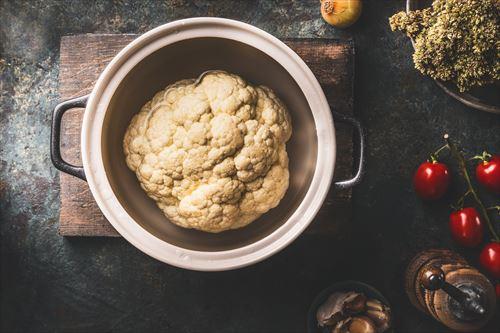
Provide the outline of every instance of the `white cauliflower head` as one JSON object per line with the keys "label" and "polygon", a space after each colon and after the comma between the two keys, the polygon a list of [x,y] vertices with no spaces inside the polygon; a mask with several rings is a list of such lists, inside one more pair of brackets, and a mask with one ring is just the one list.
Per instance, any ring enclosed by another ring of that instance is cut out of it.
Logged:
{"label": "white cauliflower head", "polygon": [[288,158],[285,145],[292,133],[290,117],[284,105],[269,88],[261,86],[254,87],[246,83],[240,76],[220,71],[207,73],[200,81],[184,80],[171,85],[156,94],[133,118],[125,134],[123,145],[128,167],[134,172],[147,195],[155,200],[170,221],[180,226],[214,233],[247,225],[278,204],[287,190],[289,181]]}

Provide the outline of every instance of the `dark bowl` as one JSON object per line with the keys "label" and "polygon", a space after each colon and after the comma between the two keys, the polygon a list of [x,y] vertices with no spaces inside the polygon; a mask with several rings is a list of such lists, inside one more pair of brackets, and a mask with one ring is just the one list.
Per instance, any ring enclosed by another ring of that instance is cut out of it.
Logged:
{"label": "dark bowl", "polygon": [[[450,96],[468,106],[475,109],[492,113],[500,114],[500,95],[498,94],[499,88],[498,82],[494,84],[487,85],[483,87],[477,87],[472,89],[468,92],[460,92],[454,83],[437,80],[434,81]],[[432,5],[432,0],[407,0],[406,7],[406,12],[425,8]]]}
{"label": "dark bowl", "polygon": [[[323,290],[317,295],[309,309],[307,320],[307,333],[320,333],[329,332],[329,331],[317,326],[316,313],[319,307],[326,301],[329,296],[335,292],[343,291],[344,292],[352,291],[362,293],[369,298],[377,299],[378,300],[390,308],[390,305],[387,299],[377,290],[373,287],[360,281],[343,281],[332,285]],[[394,332],[392,327],[383,333],[390,333]]]}

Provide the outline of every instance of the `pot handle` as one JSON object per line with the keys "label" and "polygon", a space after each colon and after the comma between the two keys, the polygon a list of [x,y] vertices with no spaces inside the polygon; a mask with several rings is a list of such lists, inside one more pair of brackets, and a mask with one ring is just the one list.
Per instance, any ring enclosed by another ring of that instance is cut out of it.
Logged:
{"label": "pot handle", "polygon": [[55,167],[59,170],[86,181],[84,169],[82,166],[75,166],[63,160],[60,148],[61,124],[62,118],[65,112],[73,108],[84,108],[86,107],[89,95],[86,95],[65,101],[59,104],[54,108],[52,117],[51,138],[50,151],[51,149],[51,160]]}
{"label": "pot handle", "polygon": [[362,177],[364,173],[365,153],[365,136],[364,131],[359,121],[353,118],[337,112],[331,110],[335,120],[336,121],[347,123],[354,127],[356,134],[356,139],[354,147],[354,151],[358,151],[359,155],[357,162],[357,170],[355,174],[351,179],[338,181],[334,182],[334,186],[338,189],[346,189],[352,187],[360,182]]}

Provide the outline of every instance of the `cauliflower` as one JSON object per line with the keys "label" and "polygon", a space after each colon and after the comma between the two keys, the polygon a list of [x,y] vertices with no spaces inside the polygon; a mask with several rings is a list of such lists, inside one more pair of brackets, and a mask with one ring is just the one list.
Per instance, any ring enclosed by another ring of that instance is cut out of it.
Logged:
{"label": "cauliflower", "polygon": [[143,189],[156,203],[170,221],[180,226],[215,233],[247,225],[278,204],[286,192],[289,182],[288,159],[285,145],[292,133],[290,116],[285,107],[272,90],[263,86],[251,86],[239,76],[220,71],[213,71],[203,76],[201,80],[183,80],[169,86],[155,95],[132,119],[125,134],[123,145],[127,165],[136,175]]}

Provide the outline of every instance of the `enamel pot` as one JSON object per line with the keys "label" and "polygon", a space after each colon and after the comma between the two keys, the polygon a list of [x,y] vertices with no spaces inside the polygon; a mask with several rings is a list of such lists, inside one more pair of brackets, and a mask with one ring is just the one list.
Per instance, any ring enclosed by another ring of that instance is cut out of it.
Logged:
{"label": "enamel pot", "polygon": [[[363,162],[363,135],[359,123],[353,119],[332,112],[318,81],[303,60],[280,40],[253,26],[241,22],[218,18],[190,18],[166,24],[152,30],[137,38],[116,55],[100,76],[91,94],[63,102],[54,108],[51,143],[51,157],[56,168],[86,181],[96,201],[106,218],[125,239],[145,253],[163,262],[187,269],[209,271],[235,269],[263,260],[282,249],[300,235],[313,219],[323,203],[331,185],[337,150],[333,119],[350,123],[357,131],[359,157],[356,172],[352,179],[335,183],[336,187],[343,188],[355,185],[361,178]],[[178,80],[196,77],[203,71],[219,69],[237,73],[250,82],[271,87],[287,106],[292,117],[293,133],[287,146],[290,162],[290,186],[285,196],[278,206],[244,228],[213,234],[182,228],[170,223],[153,201],[142,190],[136,177],[126,166],[122,145],[125,130],[133,115],[158,91]],[[75,166],[63,161],[60,151],[60,127],[62,115],[68,110],[77,107],[85,107],[81,135],[81,150],[83,166]]]}

